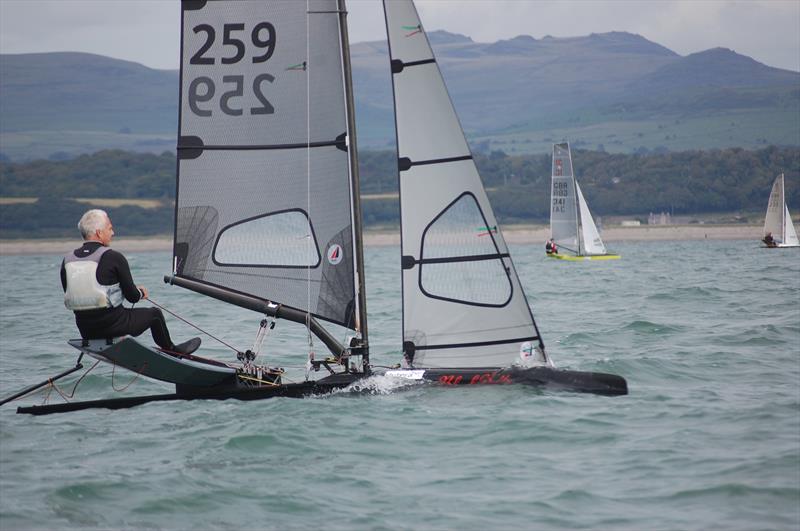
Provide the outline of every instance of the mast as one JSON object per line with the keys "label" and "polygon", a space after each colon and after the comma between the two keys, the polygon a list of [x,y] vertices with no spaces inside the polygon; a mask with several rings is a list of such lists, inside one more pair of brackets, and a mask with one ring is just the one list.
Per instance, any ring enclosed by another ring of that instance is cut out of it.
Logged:
{"label": "mast", "polygon": [[579,256],[583,254],[582,245],[582,236],[581,223],[578,193],[577,192],[577,183],[571,153],[571,149],[568,145],[568,152],[570,163],[570,168],[572,176],[572,181],[575,200],[576,231],[577,251],[577,255]]}
{"label": "mast", "polygon": [[786,243],[787,232],[786,215],[786,204],[784,182],[785,180],[783,172],[780,176],[780,195],[781,203],[780,207],[781,221],[781,243]]}
{"label": "mast", "polygon": [[347,24],[347,13],[345,0],[337,0],[338,6],[342,52],[343,78],[344,82],[348,132],[348,150],[350,169],[352,198],[351,202],[355,249],[354,248],[356,295],[356,330],[361,333],[361,344],[364,366],[368,367],[369,357],[369,350],[363,251],[363,236],[362,215],[360,199],[360,187],[354,106],[348,31]]}

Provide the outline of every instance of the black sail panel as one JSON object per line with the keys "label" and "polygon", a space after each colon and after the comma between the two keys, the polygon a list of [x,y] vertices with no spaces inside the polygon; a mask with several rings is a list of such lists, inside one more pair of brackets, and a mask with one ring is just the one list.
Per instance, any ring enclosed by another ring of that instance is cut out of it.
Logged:
{"label": "black sail panel", "polygon": [[230,0],[207,2],[183,2],[183,16],[178,181],[174,254],[175,272],[179,276],[296,308],[333,322],[353,327],[354,283],[352,203],[339,19],[336,0],[254,2],[247,0]]}

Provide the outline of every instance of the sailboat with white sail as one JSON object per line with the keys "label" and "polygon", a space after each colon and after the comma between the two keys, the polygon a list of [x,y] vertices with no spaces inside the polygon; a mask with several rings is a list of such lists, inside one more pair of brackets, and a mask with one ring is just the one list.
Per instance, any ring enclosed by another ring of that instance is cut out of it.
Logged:
{"label": "sailboat with white sail", "polygon": [[[344,0],[272,1],[231,0],[210,2],[183,1],[181,88],[177,192],[172,273],[165,282],[263,315],[252,349],[236,350],[236,361],[227,362],[151,349],[132,337],[70,341],[83,354],[174,385],[176,393],[18,408],[19,413],[44,414],[97,407],[124,408],[152,401],[231,398],[249,400],[278,396],[301,397],[343,388],[378,372],[370,362],[353,98]],[[405,0],[385,2],[395,97],[402,221],[403,364],[385,376],[437,382],[444,385],[521,384],[609,395],[627,394],[626,381],[617,375],[554,369],[495,219],[413,2]],[[259,361],[262,341],[277,320],[295,322],[308,329],[306,380],[286,383],[282,371]],[[322,321],[350,330],[350,339],[340,343]],[[314,336],[330,351],[322,360],[314,357]]]}
{"label": "sailboat with white sail", "polygon": [[800,243],[791,218],[785,199],[784,174],[780,174],[774,181],[770,195],[766,214],[762,241],[767,248],[779,248],[800,247]]}
{"label": "sailboat with white sail", "polygon": [[600,236],[578,182],[574,174],[569,144],[565,142],[553,145],[551,184],[551,237],[556,246],[558,252],[548,252],[547,257],[570,261],[587,260],[610,260],[619,259],[620,255],[608,252]]}

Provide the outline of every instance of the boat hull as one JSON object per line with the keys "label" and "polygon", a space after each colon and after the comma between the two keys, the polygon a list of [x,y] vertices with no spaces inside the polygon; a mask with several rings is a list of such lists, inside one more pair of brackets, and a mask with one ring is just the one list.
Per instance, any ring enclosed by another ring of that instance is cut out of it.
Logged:
{"label": "boat hull", "polygon": [[[272,382],[259,380],[257,384],[250,383],[251,379],[238,377],[235,369],[219,362],[192,356],[182,358],[146,347],[130,337],[108,342],[104,340],[70,340],[70,344],[86,354],[107,362],[116,364],[143,375],[176,384],[175,393],[52,404],[17,408],[17,413],[39,415],[76,411],[95,408],[122,409],[153,402],[202,399],[209,400],[259,400],[277,397],[298,398],[324,394],[346,387],[367,377],[365,373],[351,372],[334,373],[320,379],[294,383],[282,383],[279,378]],[[564,370],[543,366],[534,367],[427,369],[404,369],[390,370],[380,373],[387,376],[429,382],[442,386],[525,385],[552,390],[614,396],[628,394],[627,381],[623,378],[613,374]]]}
{"label": "boat hull", "polygon": [[616,260],[621,259],[621,255],[612,254],[600,255],[578,255],[556,254],[547,254],[546,256],[549,258],[568,261],[612,260]]}
{"label": "boat hull", "polygon": [[[614,374],[564,370],[547,367],[526,368],[512,367],[510,368],[428,369],[391,370],[383,373],[388,376],[429,382],[445,386],[525,385],[548,390],[595,394],[607,396],[628,395],[627,381],[623,378]],[[328,376],[319,380],[296,383],[277,384],[272,386],[248,387],[234,385],[215,388],[181,387],[174,393],[65,403],[23,407],[17,409],[18,414],[42,415],[100,408],[109,409],[124,409],[152,402],[204,399],[209,400],[226,400],[231,399],[247,401],[280,397],[299,398],[325,394],[344,388],[367,377],[360,373],[343,373]]]}
{"label": "boat hull", "polygon": [[181,355],[164,352],[144,345],[132,337],[127,336],[110,340],[87,340],[77,339],[69,340],[68,343],[83,353],[96,359],[122,367],[136,373],[153,379],[175,384],[200,387],[219,387],[234,383],[236,379],[236,369],[216,361],[189,355]]}
{"label": "boat hull", "polygon": [[626,380],[620,376],[604,373],[565,370],[542,366],[526,368],[520,367],[500,368],[438,369],[409,369],[388,371],[386,375],[416,380],[432,381],[445,386],[506,385],[527,385],[545,389],[613,396],[629,394]]}
{"label": "boat hull", "polygon": [[271,386],[249,387],[238,385],[232,385],[219,388],[179,387],[175,393],[74,402],[24,407],[18,407],[17,414],[43,415],[93,409],[124,409],[152,402],[206,399],[204,400],[224,400],[233,399],[245,401],[282,397],[291,398],[301,398],[330,393],[335,390],[343,388],[363,378],[364,374],[347,373],[332,375],[319,380],[294,383],[277,384]]}

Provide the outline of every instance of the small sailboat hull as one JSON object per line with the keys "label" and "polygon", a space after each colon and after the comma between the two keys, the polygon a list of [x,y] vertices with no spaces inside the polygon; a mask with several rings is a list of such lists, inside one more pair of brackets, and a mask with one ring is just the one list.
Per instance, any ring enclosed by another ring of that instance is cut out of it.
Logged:
{"label": "small sailboat hull", "polygon": [[547,254],[546,256],[550,258],[567,261],[578,261],[601,260],[616,260],[621,259],[621,255],[612,254],[598,255],[578,255],[556,254]]}

